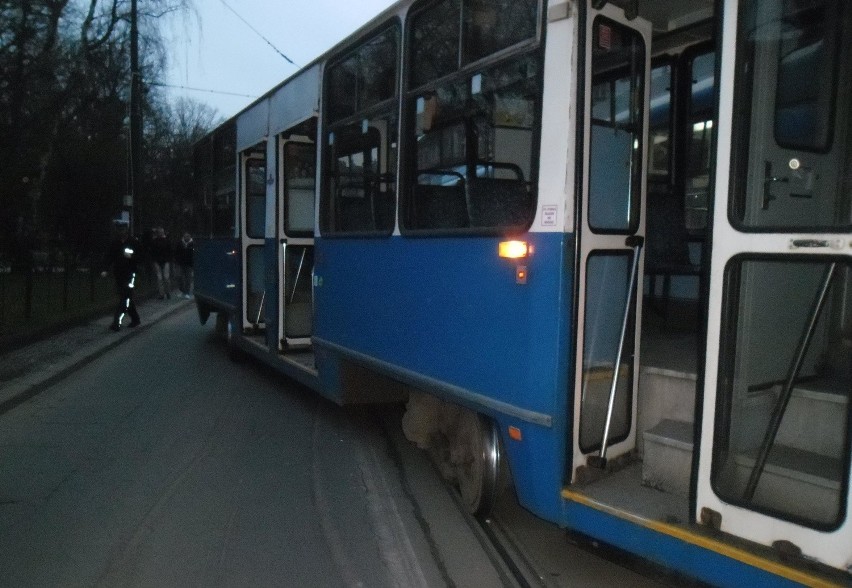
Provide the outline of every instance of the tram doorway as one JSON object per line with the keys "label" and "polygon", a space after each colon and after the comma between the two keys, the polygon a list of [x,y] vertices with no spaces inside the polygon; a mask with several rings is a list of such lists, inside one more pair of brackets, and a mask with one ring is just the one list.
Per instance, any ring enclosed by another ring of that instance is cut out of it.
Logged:
{"label": "tram doorway", "polygon": [[277,247],[278,301],[277,342],[270,341],[270,345],[284,351],[309,347],[313,328],[313,294],[314,238],[315,216],[314,211],[316,179],[316,118],[313,117],[279,135],[277,159],[279,184],[277,196]]}

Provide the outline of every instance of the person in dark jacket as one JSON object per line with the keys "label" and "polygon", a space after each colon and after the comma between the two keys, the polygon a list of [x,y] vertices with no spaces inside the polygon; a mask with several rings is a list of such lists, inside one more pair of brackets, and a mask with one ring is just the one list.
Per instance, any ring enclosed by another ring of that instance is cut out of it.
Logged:
{"label": "person in dark jacket", "polygon": [[175,250],[175,261],[179,270],[180,278],[180,289],[185,299],[190,299],[193,286],[193,273],[194,243],[190,233],[185,232],[180,242],[179,241]]}
{"label": "person in dark jacket", "polygon": [[[134,293],[137,277],[141,248],[139,241],[129,234],[129,228],[127,222],[115,221],[116,235],[110,245],[107,253],[105,266],[113,272],[118,300],[110,330],[118,331],[125,316],[129,315],[131,321],[129,327],[136,327],[141,323],[134,301]],[[107,272],[103,271],[102,276],[106,276]]]}
{"label": "person in dark jacket", "polygon": [[150,255],[157,278],[159,299],[170,298],[171,286],[171,279],[170,270],[172,258],[172,252],[171,245],[162,227],[156,227],[154,232],[150,247]]}

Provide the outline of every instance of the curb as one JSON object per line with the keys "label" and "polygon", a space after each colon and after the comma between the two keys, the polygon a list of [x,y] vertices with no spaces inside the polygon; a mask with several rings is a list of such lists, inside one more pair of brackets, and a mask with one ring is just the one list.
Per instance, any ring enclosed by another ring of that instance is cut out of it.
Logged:
{"label": "curb", "polygon": [[46,389],[87,365],[132,337],[135,337],[167,318],[188,310],[195,304],[192,300],[183,301],[146,321],[136,329],[123,329],[118,333],[92,344],[84,346],[56,363],[23,375],[5,384],[0,392],[0,416],[37,395]]}

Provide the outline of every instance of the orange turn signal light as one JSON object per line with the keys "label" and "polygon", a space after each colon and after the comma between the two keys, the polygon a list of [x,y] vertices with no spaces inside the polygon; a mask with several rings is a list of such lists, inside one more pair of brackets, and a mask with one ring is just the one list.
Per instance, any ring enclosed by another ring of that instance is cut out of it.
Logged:
{"label": "orange turn signal light", "polygon": [[513,426],[509,426],[508,429],[509,437],[513,440],[518,441],[522,441],[522,434],[521,430],[517,427]]}
{"label": "orange turn signal light", "polygon": [[530,253],[530,248],[528,243],[523,241],[517,241],[513,240],[500,242],[498,246],[499,257],[511,259],[521,259],[527,257]]}

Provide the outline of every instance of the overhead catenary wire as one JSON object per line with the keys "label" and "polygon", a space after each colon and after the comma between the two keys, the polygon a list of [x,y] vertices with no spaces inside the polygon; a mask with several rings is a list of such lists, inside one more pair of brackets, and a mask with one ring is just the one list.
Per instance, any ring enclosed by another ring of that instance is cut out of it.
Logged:
{"label": "overhead catenary wire", "polygon": [[240,93],[218,90],[194,87],[156,82],[153,82],[149,85],[155,86],[178,89],[215,94],[242,97],[256,99],[257,95],[252,95]]}
{"label": "overhead catenary wire", "polygon": [[256,29],[244,18],[238,13],[224,0],[220,0],[223,5],[263,40],[274,50],[289,63],[297,67],[300,67],[280,50],[268,39]]}

